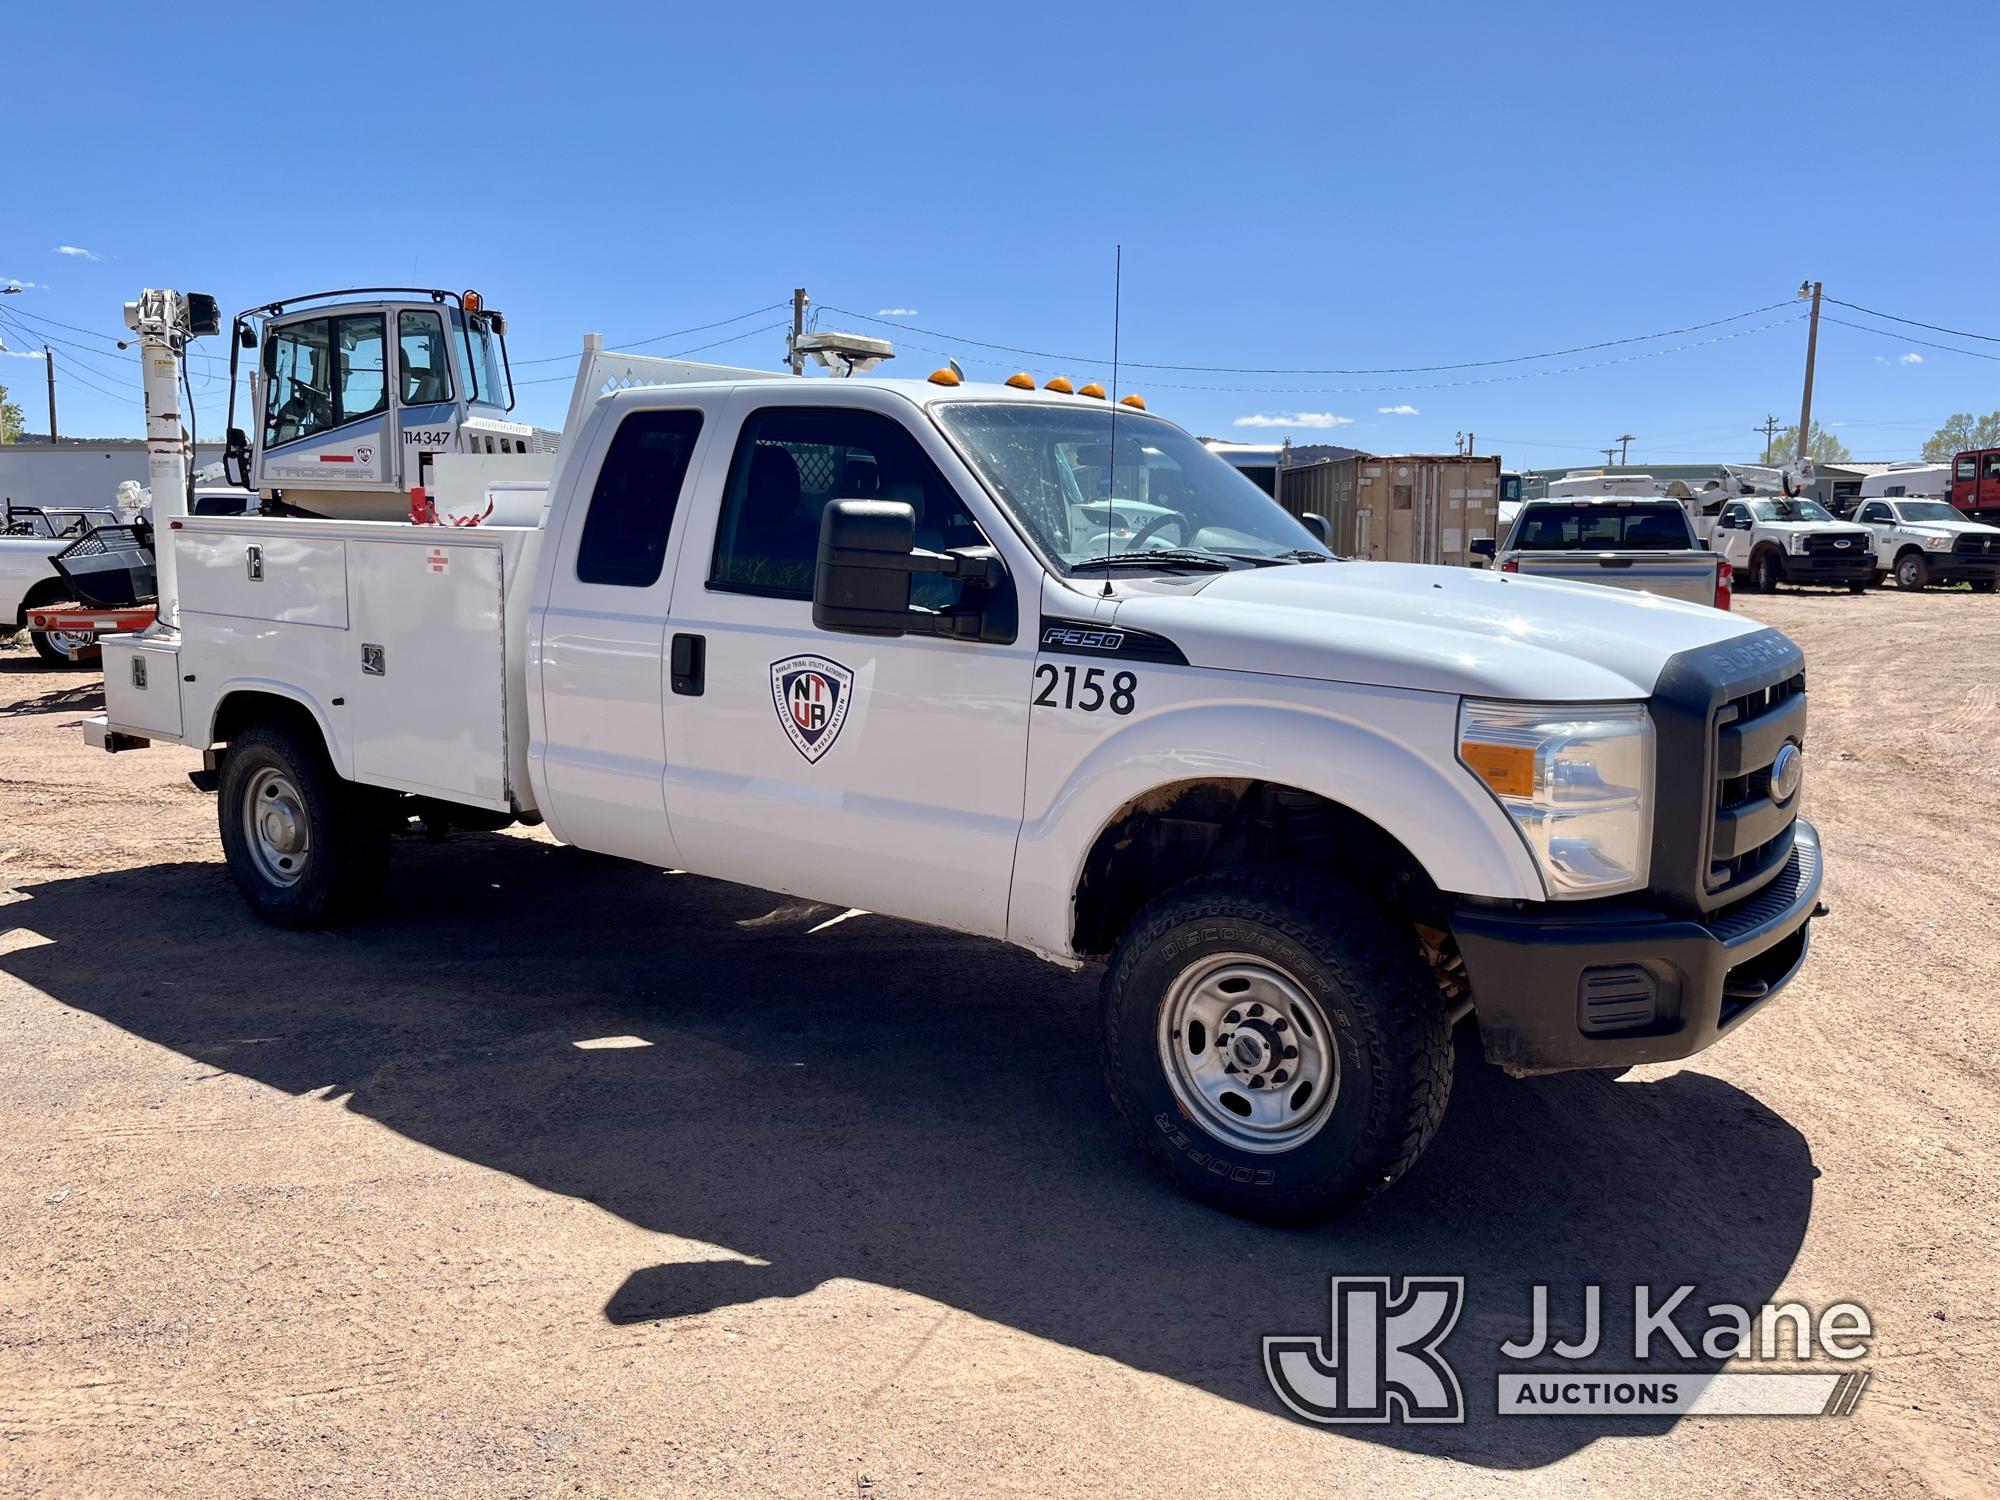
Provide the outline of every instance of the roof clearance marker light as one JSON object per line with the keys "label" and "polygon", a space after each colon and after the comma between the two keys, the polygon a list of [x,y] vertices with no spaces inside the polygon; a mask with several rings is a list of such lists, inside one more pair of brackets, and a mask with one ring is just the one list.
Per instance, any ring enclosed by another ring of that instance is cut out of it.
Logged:
{"label": "roof clearance marker light", "polygon": [[1057,376],[1047,381],[1042,389],[1061,394],[1075,394],[1075,388],[1067,377]]}
{"label": "roof clearance marker light", "polygon": [[1535,789],[1535,750],[1531,747],[1467,741],[1460,747],[1461,760],[1496,793],[1505,796],[1533,796]]}
{"label": "roof clearance marker light", "polygon": [[1019,372],[1007,378],[1004,383],[1007,387],[1025,390],[1032,390],[1036,388],[1031,376],[1025,372]]}
{"label": "roof clearance marker light", "polygon": [[955,387],[961,384],[961,379],[956,373],[949,369],[939,369],[932,372],[928,378],[929,382],[947,387]]}
{"label": "roof clearance marker light", "polygon": [[1142,397],[1135,393],[1127,395],[1121,399],[1119,404],[1142,411],[1146,410],[1146,403]]}
{"label": "roof clearance marker light", "polygon": [[1083,386],[1077,393],[1083,396],[1101,400],[1106,398],[1106,392],[1102,386],[1094,382]]}

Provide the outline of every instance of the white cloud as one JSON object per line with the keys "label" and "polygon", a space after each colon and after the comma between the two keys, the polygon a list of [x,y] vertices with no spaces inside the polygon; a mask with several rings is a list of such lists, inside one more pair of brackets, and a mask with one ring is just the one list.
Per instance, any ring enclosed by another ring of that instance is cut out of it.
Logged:
{"label": "white cloud", "polygon": [[914,317],[918,315],[918,309],[898,306],[879,308],[876,316],[898,318]]}
{"label": "white cloud", "polygon": [[1418,408],[1407,403],[1390,406],[1377,407],[1378,414],[1415,416],[1420,414]]}
{"label": "white cloud", "polygon": [[1299,412],[1287,414],[1254,414],[1235,418],[1233,425],[1238,427],[1327,429],[1343,425],[1351,425],[1354,419],[1327,412]]}
{"label": "white cloud", "polygon": [[100,256],[86,248],[64,244],[54,247],[52,253],[94,261],[101,260]]}
{"label": "white cloud", "polygon": [[22,290],[35,289],[46,289],[45,285],[13,277],[0,277],[0,286]]}
{"label": "white cloud", "polygon": [[4,341],[0,341],[0,357],[8,357],[40,361],[44,358],[43,354],[39,351],[14,350],[6,347]]}
{"label": "white cloud", "polygon": [[1912,351],[1899,356],[1897,363],[1904,365],[1914,365],[1924,363],[1924,356]]}

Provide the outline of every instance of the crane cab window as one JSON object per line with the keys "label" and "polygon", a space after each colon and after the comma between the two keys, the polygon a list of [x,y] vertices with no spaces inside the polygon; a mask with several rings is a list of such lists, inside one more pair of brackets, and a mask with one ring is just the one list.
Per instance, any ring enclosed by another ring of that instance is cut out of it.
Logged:
{"label": "crane cab window", "polygon": [[266,416],[264,445],[268,448],[308,437],[384,411],[387,401],[384,325],[380,314],[308,319],[271,330],[265,338]]}
{"label": "crane cab window", "polygon": [[425,310],[405,310],[400,312],[398,329],[401,400],[404,405],[422,405],[446,402],[452,400],[452,381],[443,320],[438,312]]}

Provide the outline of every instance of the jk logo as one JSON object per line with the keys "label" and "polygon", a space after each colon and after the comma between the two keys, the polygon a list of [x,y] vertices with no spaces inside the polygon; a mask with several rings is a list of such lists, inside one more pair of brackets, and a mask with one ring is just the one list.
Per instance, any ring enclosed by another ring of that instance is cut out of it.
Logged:
{"label": "jk logo", "polygon": [[1289,1409],[1310,1421],[1328,1424],[1367,1423],[1462,1423],[1465,1419],[1463,1396],[1455,1373],[1438,1350],[1461,1316],[1464,1294],[1464,1277],[1405,1277],[1394,1296],[1389,1277],[1336,1277],[1331,1280],[1330,1331],[1324,1339],[1308,1336],[1267,1336],[1263,1342],[1264,1366],[1273,1390]]}

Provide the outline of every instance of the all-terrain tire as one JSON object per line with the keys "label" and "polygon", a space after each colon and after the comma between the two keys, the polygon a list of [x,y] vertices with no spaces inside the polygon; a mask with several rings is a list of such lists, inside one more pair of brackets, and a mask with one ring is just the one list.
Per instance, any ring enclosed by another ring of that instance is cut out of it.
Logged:
{"label": "all-terrain tire", "polygon": [[233,738],[223,763],[218,794],[219,829],[230,874],[247,904],[263,920],[288,929],[336,925],[366,913],[378,895],[386,869],[391,831],[383,795],[340,779],[317,736],[284,724],[255,724]]}
{"label": "all-terrain tire", "polygon": [[[1146,1156],[1185,1192],[1230,1212],[1270,1221],[1314,1220],[1343,1210],[1391,1185],[1418,1160],[1439,1127],[1450,1092],[1454,1050],[1441,996],[1411,934],[1367,894],[1329,879],[1290,871],[1226,871],[1187,882],[1156,899],[1132,921],[1112,957],[1102,987],[1104,1069],[1109,1090]],[[1168,1047],[1187,1044],[1162,1021],[1178,981],[1225,955],[1239,955],[1286,976],[1323,1016],[1337,1067],[1317,1132],[1282,1150],[1251,1150],[1222,1136],[1185,1102],[1169,1075]]]}

